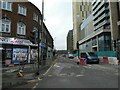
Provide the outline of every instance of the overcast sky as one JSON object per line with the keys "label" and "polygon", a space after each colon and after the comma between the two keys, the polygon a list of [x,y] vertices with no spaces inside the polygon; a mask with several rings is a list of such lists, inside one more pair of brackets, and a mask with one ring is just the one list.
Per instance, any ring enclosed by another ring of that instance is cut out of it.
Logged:
{"label": "overcast sky", "polygon": [[[67,48],[66,39],[69,29],[70,31],[73,27],[72,22],[72,4],[71,0],[44,0],[44,17],[46,26],[48,29],[53,38],[55,43],[54,44],[56,49],[62,50],[60,49],[65,49]],[[42,13],[41,7],[42,9],[42,0],[38,1],[39,0],[28,0],[31,2],[41,10]]]}

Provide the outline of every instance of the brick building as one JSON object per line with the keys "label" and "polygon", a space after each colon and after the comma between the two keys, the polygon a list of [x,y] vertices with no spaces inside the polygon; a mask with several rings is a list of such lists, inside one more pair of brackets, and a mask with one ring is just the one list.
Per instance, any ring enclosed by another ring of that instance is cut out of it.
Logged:
{"label": "brick building", "polygon": [[[2,57],[2,63],[5,64],[17,64],[21,61],[25,61],[28,63],[30,63],[34,61],[37,61],[38,43],[38,30],[40,33],[40,39],[39,39],[41,42],[41,18],[42,16],[40,11],[35,5],[30,2],[12,2],[0,1],[0,9],[1,7],[0,14],[0,45],[1,43],[0,49],[2,52],[2,54],[0,54],[0,57]],[[49,56],[47,51],[52,52],[53,46],[53,39],[48,30],[45,24],[43,26],[43,40],[44,47],[42,47],[43,45],[40,44],[40,47],[45,49],[42,50],[45,51],[46,57]]]}

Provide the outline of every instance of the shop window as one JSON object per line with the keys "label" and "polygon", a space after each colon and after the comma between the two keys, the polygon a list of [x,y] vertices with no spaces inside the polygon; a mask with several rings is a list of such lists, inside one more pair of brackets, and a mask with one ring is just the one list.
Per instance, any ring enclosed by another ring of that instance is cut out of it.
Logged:
{"label": "shop window", "polygon": [[12,54],[12,52],[11,54],[12,50],[7,48],[6,51],[6,59],[11,59],[12,57],[11,58]]}
{"label": "shop window", "polygon": [[11,31],[11,21],[7,19],[2,19],[2,21],[0,21],[1,23],[1,27],[0,32],[10,33]]}
{"label": "shop window", "polygon": [[22,35],[26,35],[26,26],[23,22],[19,22],[17,25],[17,34]]}
{"label": "shop window", "polygon": [[1,1],[0,2],[0,8],[5,10],[12,11],[12,3],[11,2]]}
{"label": "shop window", "polygon": [[27,10],[27,8],[21,5],[18,5],[18,13],[22,15],[26,16]]}

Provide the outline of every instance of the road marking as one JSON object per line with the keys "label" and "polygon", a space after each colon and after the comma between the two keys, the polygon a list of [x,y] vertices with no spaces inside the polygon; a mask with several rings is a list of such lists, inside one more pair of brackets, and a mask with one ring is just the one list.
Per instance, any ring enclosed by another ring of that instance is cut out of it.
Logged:
{"label": "road marking", "polygon": [[[45,76],[50,70],[53,66],[55,64],[51,65],[51,66],[43,75]],[[54,63],[56,61],[55,59]]]}
{"label": "road marking", "polygon": [[15,69],[13,70],[9,70],[5,72],[14,72],[18,70],[19,69]]}
{"label": "road marking", "polygon": [[55,67],[60,67],[57,62],[54,66]]}
{"label": "road marking", "polygon": [[38,83],[36,83],[34,87],[31,89],[35,89],[37,87]]}
{"label": "road marking", "polygon": [[85,76],[83,75],[76,75],[76,77]]}
{"label": "road marking", "polygon": [[[57,59],[56,59],[51,66],[43,75],[45,76],[50,70],[53,66]],[[34,89],[37,87],[38,83],[37,82],[33,88]],[[41,78],[40,80],[42,80]]]}
{"label": "road marking", "polygon": [[31,80],[27,81],[27,83],[31,83],[41,81],[39,80],[43,80],[39,78],[38,80]]}
{"label": "road marking", "polygon": [[53,75],[48,75],[50,77]]}
{"label": "road marking", "polygon": [[68,74],[60,74],[60,76],[64,76]]}

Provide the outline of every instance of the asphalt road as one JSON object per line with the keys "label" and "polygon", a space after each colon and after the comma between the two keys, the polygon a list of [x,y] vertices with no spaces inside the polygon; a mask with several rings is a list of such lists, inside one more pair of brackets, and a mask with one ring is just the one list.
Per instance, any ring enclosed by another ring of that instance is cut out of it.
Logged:
{"label": "asphalt road", "polygon": [[90,64],[86,66],[78,65],[72,60],[67,59],[69,58],[60,57],[60,55],[57,59],[56,63],[50,68],[49,69],[45,74],[44,78],[40,79],[40,81],[38,82],[31,83],[27,85],[23,86],[16,87],[19,88],[26,88],[28,87],[33,89],[31,90],[35,90],[39,88],[118,88],[118,66],[114,65],[95,64]]}

